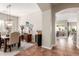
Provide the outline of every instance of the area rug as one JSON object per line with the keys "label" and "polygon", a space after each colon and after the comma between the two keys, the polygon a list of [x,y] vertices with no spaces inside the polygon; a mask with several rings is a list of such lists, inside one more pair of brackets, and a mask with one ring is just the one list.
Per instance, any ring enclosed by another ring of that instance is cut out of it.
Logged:
{"label": "area rug", "polygon": [[7,51],[9,52],[4,53],[4,51],[2,47],[0,50],[0,56],[13,56],[20,52],[21,51],[25,50],[33,46],[35,44],[25,42],[24,40],[22,43],[21,41],[21,47],[20,48],[14,47],[16,48],[13,47],[11,52]]}

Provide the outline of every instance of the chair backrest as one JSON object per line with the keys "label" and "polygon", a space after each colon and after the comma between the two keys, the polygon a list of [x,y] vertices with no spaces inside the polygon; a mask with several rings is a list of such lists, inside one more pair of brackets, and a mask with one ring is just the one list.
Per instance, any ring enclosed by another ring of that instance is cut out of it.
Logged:
{"label": "chair backrest", "polygon": [[12,34],[11,32],[10,38],[8,44],[14,44],[19,42],[19,38],[20,34],[19,32],[13,32]]}

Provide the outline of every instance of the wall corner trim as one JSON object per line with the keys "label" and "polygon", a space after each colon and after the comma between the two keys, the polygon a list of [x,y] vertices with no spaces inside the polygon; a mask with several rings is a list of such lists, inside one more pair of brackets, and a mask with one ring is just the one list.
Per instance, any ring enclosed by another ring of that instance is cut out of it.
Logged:
{"label": "wall corner trim", "polygon": [[50,47],[44,46],[41,47],[48,49],[52,49],[53,46]]}
{"label": "wall corner trim", "polygon": [[76,46],[79,50],[79,46],[77,45]]}

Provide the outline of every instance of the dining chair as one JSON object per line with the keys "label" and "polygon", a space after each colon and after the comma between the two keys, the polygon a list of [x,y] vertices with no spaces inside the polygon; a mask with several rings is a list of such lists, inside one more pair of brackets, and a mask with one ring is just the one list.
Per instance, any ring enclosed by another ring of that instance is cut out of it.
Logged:
{"label": "dining chair", "polygon": [[19,40],[20,33],[18,32],[14,32],[10,34],[9,41],[5,42],[4,52],[8,51],[7,50],[8,47],[11,52],[11,49],[12,45],[17,44],[17,45],[19,49],[20,38]]}
{"label": "dining chair", "polygon": [[1,47],[1,31],[0,33],[0,49]]}
{"label": "dining chair", "polygon": [[2,33],[0,31],[0,48],[4,45],[4,41],[1,36],[2,36]]}

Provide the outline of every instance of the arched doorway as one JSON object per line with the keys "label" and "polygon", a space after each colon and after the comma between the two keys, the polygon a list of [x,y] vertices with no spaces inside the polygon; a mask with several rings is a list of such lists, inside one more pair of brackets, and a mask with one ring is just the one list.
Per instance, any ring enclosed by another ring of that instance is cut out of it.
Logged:
{"label": "arched doorway", "polygon": [[78,37],[77,39],[78,31],[77,27],[78,23],[78,18],[79,10],[78,12],[79,8],[68,8],[63,10],[62,10],[56,13],[56,45],[57,43],[59,48],[64,48],[64,49],[68,48],[72,48],[77,47],[77,43],[79,43],[77,41]]}
{"label": "arched doorway", "polygon": [[[79,7],[79,4],[78,3],[64,3],[62,4],[60,3],[56,5],[56,4],[54,5],[51,3],[51,4],[38,4],[39,7],[40,7],[41,10],[42,10],[42,18],[43,18],[43,20],[45,20],[45,22],[43,21],[44,23],[43,23],[43,27],[45,27],[45,28],[43,28],[44,31],[43,31],[43,37],[44,39],[43,39],[44,40],[43,43],[44,43],[44,45],[46,48],[50,48],[51,49],[52,46],[55,45],[56,42],[55,41],[56,40],[55,23],[56,22],[56,19],[55,19],[56,17],[55,16],[57,12],[59,12],[65,9],[68,9],[68,8],[76,8],[76,7]],[[78,39],[78,33],[79,31],[77,30],[77,41],[79,41],[79,39]],[[79,46],[79,42],[77,42],[77,48]],[[79,21],[77,22],[77,25],[78,25]],[[47,24],[48,22],[50,22],[50,24]],[[49,26],[48,28],[47,26]],[[47,42],[47,44],[45,42]],[[79,28],[79,27],[76,27]],[[47,23],[46,22],[47,21]],[[54,42],[52,43],[52,42]],[[46,26],[47,25],[47,26]],[[45,29],[45,30],[44,30]],[[50,30],[49,29],[50,29]],[[49,35],[49,36],[48,36]]]}

